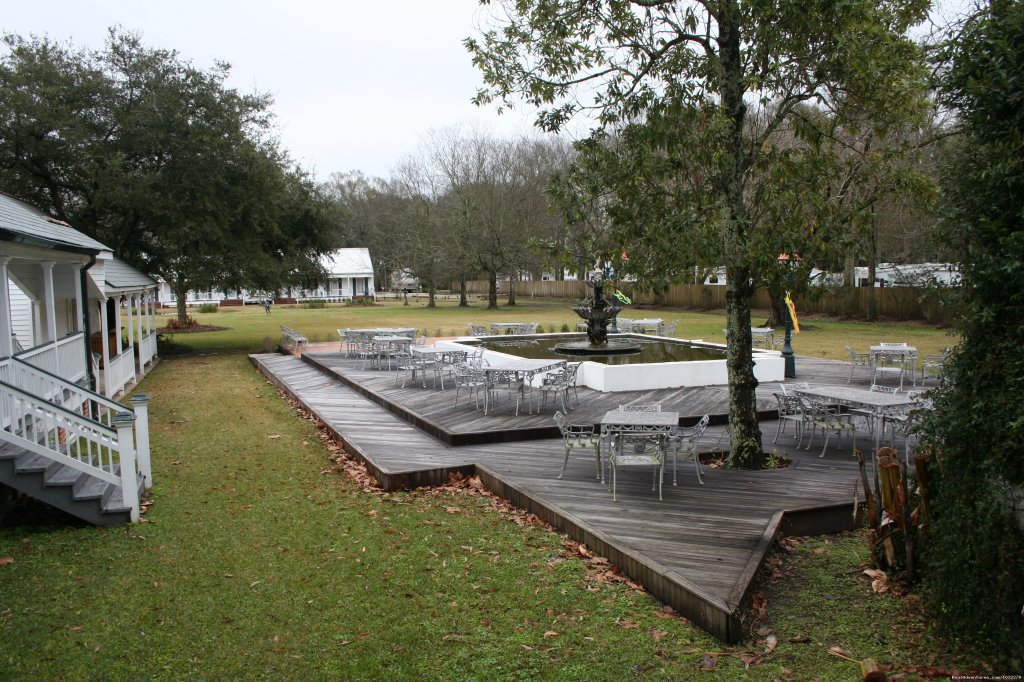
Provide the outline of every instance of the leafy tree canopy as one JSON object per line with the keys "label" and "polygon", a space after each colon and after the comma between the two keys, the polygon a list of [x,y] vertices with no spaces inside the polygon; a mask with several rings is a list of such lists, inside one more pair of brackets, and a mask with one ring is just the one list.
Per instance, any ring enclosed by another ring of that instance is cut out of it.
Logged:
{"label": "leafy tree canopy", "polygon": [[103,51],[80,50],[42,38],[5,35],[6,54],[0,59],[0,185],[111,246],[117,254],[146,272],[164,277],[183,301],[186,291],[214,286],[274,290],[289,285],[309,285],[321,277],[317,256],[332,246],[336,217],[309,178],[291,163],[274,138],[269,95],[244,95],[224,85],[230,69],[224,62],[202,71],[170,51],[145,47],[138,36],[113,28]]}
{"label": "leafy tree canopy", "polygon": [[476,101],[526,102],[539,108],[537,124],[556,131],[579,113],[589,112],[599,127],[591,141],[582,147],[585,182],[594,182],[591,195],[607,192],[604,203],[619,241],[645,254],[648,272],[673,264],[675,273],[705,258],[716,260],[727,269],[731,465],[756,468],[764,461],[757,421],[750,329],[750,301],[756,284],[771,276],[780,277],[779,253],[805,253],[830,243],[829,203],[820,200],[831,179],[815,144],[847,125],[884,127],[910,118],[919,107],[924,72],[917,46],[905,36],[908,28],[923,19],[930,4],[925,0],[779,2],[775,0],[611,0],[583,3],[566,0],[512,0],[483,4],[495,7],[494,19],[479,37],[465,41],[486,82]]}

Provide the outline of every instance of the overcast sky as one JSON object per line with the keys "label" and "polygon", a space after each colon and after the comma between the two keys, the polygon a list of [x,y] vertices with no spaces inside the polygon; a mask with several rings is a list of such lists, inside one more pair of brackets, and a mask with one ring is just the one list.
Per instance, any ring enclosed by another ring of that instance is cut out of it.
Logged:
{"label": "overcast sky", "polygon": [[502,114],[474,106],[470,101],[481,81],[461,41],[473,33],[478,0],[391,0],[384,2],[345,0],[234,1],[220,0],[66,0],[3,2],[0,26],[7,33],[47,35],[55,40],[71,40],[76,47],[102,47],[108,26],[119,25],[141,33],[147,47],[172,49],[205,69],[217,58],[233,65],[230,85],[246,92],[256,91],[272,93],[283,146],[308,170],[325,180],[332,172],[360,170],[369,175],[386,176],[403,157],[413,152],[428,130],[455,125],[482,125],[499,136],[531,132],[531,119],[525,113]]}
{"label": "overcast sky", "polygon": [[[511,112],[498,117],[493,109],[479,109],[469,101],[482,81],[461,42],[475,31],[478,0],[290,0],[286,2],[265,0],[8,0],[0,13],[0,28],[9,33],[44,35],[56,40],[70,40],[77,47],[101,48],[109,26],[118,25],[140,33],[147,47],[175,49],[184,57],[205,69],[217,59],[229,62],[233,68],[229,84],[241,90],[272,93],[282,142],[297,162],[323,180],[333,173],[359,169],[368,175],[387,176],[402,158],[412,153],[430,130],[456,125],[481,125],[498,136],[532,132],[530,112]],[[944,5],[961,6],[970,0],[945,0]]]}

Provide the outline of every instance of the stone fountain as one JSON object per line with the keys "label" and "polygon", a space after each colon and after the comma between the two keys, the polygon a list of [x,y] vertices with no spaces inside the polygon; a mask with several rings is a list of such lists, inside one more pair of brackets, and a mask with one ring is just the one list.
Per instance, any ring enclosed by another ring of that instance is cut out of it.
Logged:
{"label": "stone fountain", "polygon": [[569,355],[604,355],[638,353],[641,347],[638,343],[622,340],[608,340],[608,324],[623,308],[611,303],[605,299],[603,292],[605,277],[604,272],[599,268],[594,270],[586,283],[593,289],[593,296],[585,304],[571,309],[587,322],[587,342],[570,342],[556,345],[554,351]]}

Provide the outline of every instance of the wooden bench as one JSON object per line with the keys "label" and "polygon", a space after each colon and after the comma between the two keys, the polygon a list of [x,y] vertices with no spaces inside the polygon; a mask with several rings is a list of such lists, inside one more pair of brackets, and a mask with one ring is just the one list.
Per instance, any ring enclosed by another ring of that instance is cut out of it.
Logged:
{"label": "wooden bench", "polygon": [[301,354],[303,350],[308,343],[308,340],[305,335],[291,328],[284,325],[280,325],[281,335],[281,345],[297,354]]}

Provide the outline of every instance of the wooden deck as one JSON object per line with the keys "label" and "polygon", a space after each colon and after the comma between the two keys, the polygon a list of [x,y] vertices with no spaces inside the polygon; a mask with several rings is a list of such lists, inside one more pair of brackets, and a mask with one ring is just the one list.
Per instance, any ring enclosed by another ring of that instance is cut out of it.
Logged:
{"label": "wooden deck", "polygon": [[[291,355],[257,354],[251,359],[263,374],[323,420],[343,442],[347,452],[363,460],[384,488],[394,489],[447,482],[450,471],[478,474],[490,490],[540,517],[616,564],[620,570],[691,620],[726,642],[743,639],[740,615],[758,568],[779,533],[808,534],[839,531],[853,526],[852,505],[857,470],[848,440],[819,459],[820,439],[810,453],[793,451],[793,439],[783,435],[776,447],[771,444],[777,421],[763,421],[766,450],[776,449],[793,457],[794,465],[785,469],[754,472],[702,468],[705,484],[699,486],[690,463],[680,463],[678,487],[673,488],[669,471],[662,503],[651,490],[649,472],[628,472],[619,479],[619,502],[612,503],[610,491],[594,478],[593,455],[575,450],[562,480],[556,478],[564,456],[561,440],[552,436],[551,406],[543,414],[514,416],[514,399],[485,417],[468,402],[454,408],[454,391],[419,386],[395,387],[394,372],[359,369],[335,352],[310,353],[301,360]],[[715,420],[702,441],[702,451],[728,448],[728,436],[723,426],[727,397],[724,387],[614,393],[580,390],[581,406],[572,412],[573,421],[597,422],[604,412],[626,402],[661,402],[664,409],[679,410],[683,424],[710,413]],[[798,363],[799,380],[815,383],[847,383],[849,364],[800,357]],[[773,414],[775,383],[758,388],[759,409]]]}

